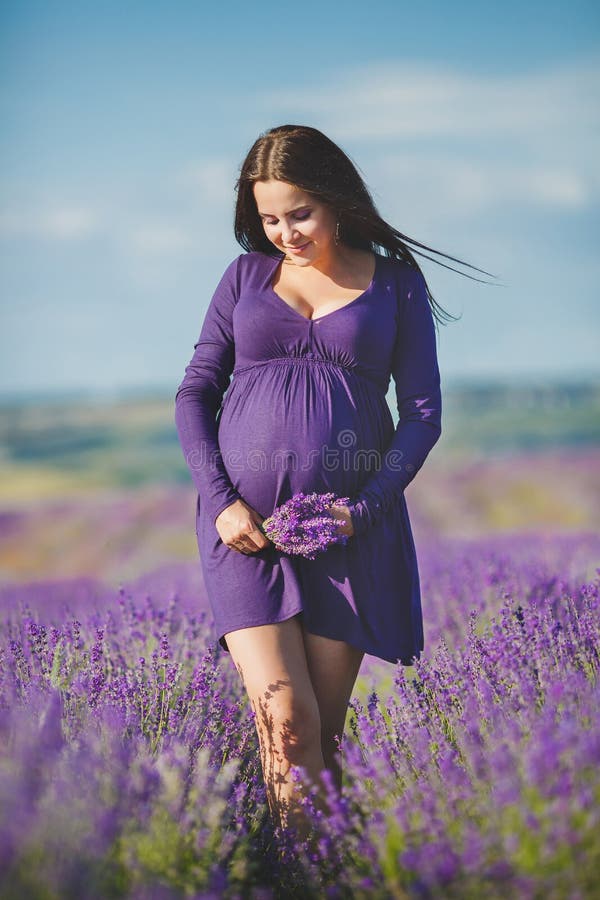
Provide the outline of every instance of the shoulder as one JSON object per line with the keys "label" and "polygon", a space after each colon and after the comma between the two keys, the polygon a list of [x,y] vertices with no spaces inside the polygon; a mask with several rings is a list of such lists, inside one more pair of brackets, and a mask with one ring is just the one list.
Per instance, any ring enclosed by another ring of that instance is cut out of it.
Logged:
{"label": "shoulder", "polygon": [[270,254],[260,251],[249,251],[241,254],[238,258],[242,271],[250,272],[258,269],[263,270],[275,265],[275,262],[281,259],[285,255],[276,251]]}
{"label": "shoulder", "polygon": [[390,276],[394,283],[399,298],[403,300],[408,301],[417,296],[426,296],[427,288],[425,278],[420,269],[405,261],[396,257],[387,257],[383,257],[385,265]]}
{"label": "shoulder", "polygon": [[285,255],[276,251],[272,255],[261,251],[248,251],[240,254],[231,261],[228,266],[226,271],[228,270],[244,272],[262,268],[267,268],[275,264],[276,261],[280,259]]}
{"label": "shoulder", "polygon": [[253,278],[252,276],[255,272],[262,271],[270,265],[274,264],[275,256],[270,256],[259,251],[242,252],[235,257],[225,266],[220,279],[221,286],[230,288],[237,297],[246,280]]}
{"label": "shoulder", "polygon": [[264,282],[266,273],[275,266],[276,261],[281,258],[283,254],[268,254],[258,251],[250,251],[238,254],[225,267],[215,291],[215,298],[216,302],[224,303],[231,306],[235,306],[241,296],[247,288],[260,285]]}
{"label": "shoulder", "polygon": [[409,282],[413,283],[415,278],[422,277],[420,270],[415,268],[412,264],[400,258],[393,256],[382,255],[381,258],[384,265],[388,267],[389,271],[399,278],[401,278]]}
{"label": "shoulder", "polygon": [[386,255],[381,257],[382,263],[382,269],[385,273],[385,283],[390,294],[393,299],[394,314],[396,326],[402,332],[415,315],[430,314],[430,309],[426,281],[420,269],[405,261],[396,257]]}
{"label": "shoulder", "polygon": [[285,255],[276,251],[272,254],[268,254],[261,251],[249,251],[240,254],[230,265],[234,267],[236,283],[236,292],[238,297],[247,288],[260,285],[264,282],[267,273],[273,270],[276,264]]}

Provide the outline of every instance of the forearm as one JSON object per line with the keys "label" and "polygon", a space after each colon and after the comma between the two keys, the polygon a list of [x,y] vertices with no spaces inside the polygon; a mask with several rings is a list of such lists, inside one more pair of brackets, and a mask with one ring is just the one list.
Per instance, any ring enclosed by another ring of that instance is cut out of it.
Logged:
{"label": "forearm", "polygon": [[175,422],[183,455],[201,500],[209,512],[213,522],[224,508],[241,497],[232,484],[224,464],[218,442],[216,416],[213,404],[201,389],[188,386],[183,383],[177,393],[175,403]]}
{"label": "forearm", "polygon": [[440,374],[437,357],[434,325],[423,275],[412,273],[401,290],[398,332],[391,364],[391,370],[396,387],[398,423],[392,439],[372,476],[367,478],[357,495],[352,498],[351,512],[355,533],[360,534],[376,523],[400,498],[405,489],[414,478],[441,434],[442,399]]}
{"label": "forearm", "polygon": [[406,488],[414,478],[441,434],[441,425],[436,421],[430,423],[426,421],[403,421],[398,424],[392,442],[384,454],[377,472],[370,477],[348,505],[350,510],[355,535],[361,534],[378,522],[400,498]]}
{"label": "forearm", "polygon": [[235,359],[234,339],[232,318],[239,290],[239,255],[226,269],[211,299],[192,358],[185,371],[185,375],[177,390],[175,401],[175,422],[183,454],[202,503],[213,523],[222,510],[241,497],[230,481],[219,446],[217,416],[230,381]]}

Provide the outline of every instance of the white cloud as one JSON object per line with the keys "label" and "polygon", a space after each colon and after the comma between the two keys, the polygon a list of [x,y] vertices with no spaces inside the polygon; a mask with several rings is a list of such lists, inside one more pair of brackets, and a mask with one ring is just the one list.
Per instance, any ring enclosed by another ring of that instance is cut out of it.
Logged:
{"label": "white cloud", "polygon": [[326,117],[338,136],[349,139],[398,137],[403,138],[428,136],[467,137],[511,134],[519,139],[542,130],[559,128],[567,123],[597,129],[599,117],[600,61],[562,66],[548,71],[510,75],[467,75],[426,63],[384,63],[344,70],[326,86],[321,85],[317,95],[308,88],[300,93],[280,91],[263,94],[261,99],[275,106],[315,112]]}
{"label": "white cloud", "polygon": [[234,182],[237,176],[237,172],[234,163],[226,158],[209,158],[191,163],[183,169],[176,177],[176,183],[184,188],[191,188],[204,198],[216,204],[231,204],[233,195]]}
{"label": "white cloud", "polygon": [[219,223],[226,216],[230,219],[236,170],[234,163],[225,159],[214,158],[196,161],[166,178],[168,192],[154,196],[151,185],[140,200],[125,209],[120,197],[114,196],[111,202],[110,191],[99,199],[95,209],[88,206],[71,206],[57,202],[43,202],[38,209],[0,211],[0,239],[29,238],[46,241],[60,241],[78,240],[92,234],[117,245],[125,256],[137,257],[159,266],[161,257],[179,253],[197,254],[199,246],[210,244],[211,238],[208,223]]}
{"label": "white cloud", "polygon": [[[365,146],[391,166],[394,161],[403,175],[402,190],[417,190],[412,180],[422,170],[443,194],[458,202],[458,212],[474,211],[510,200],[520,205],[579,209],[600,199],[600,176],[596,162],[600,155],[600,61],[592,59],[533,73],[469,75],[444,67],[421,63],[385,63],[344,70],[317,91],[263,93],[261,100],[273,113],[282,108],[289,119],[310,113],[310,119],[363,163]],[[355,145],[360,144],[360,153],[354,154]]]}
{"label": "white cloud", "polygon": [[[440,218],[450,216],[453,221],[502,209],[572,212],[600,202],[600,174],[596,161],[600,156],[600,62],[593,59],[532,73],[468,75],[437,64],[391,62],[345,69],[315,90],[265,92],[251,99],[256,108],[267,107],[271,118],[281,109],[288,120],[307,118],[340,143],[364,169],[369,166],[385,189],[385,204],[392,212],[403,211],[416,226],[433,209]],[[239,160],[228,154],[196,159],[164,180],[165,193],[154,195],[151,184],[144,191],[143,202],[134,201],[126,212],[119,199],[106,192],[94,203],[47,199],[38,207],[0,211],[0,239],[29,238],[51,241],[78,241],[92,235],[118,244],[124,253],[159,266],[161,257],[196,252],[226,227],[230,230]]]}
{"label": "white cloud", "polygon": [[176,223],[170,223],[158,220],[130,227],[123,235],[124,241],[128,247],[138,253],[152,255],[186,251],[193,248],[197,242],[187,229]]}
{"label": "white cloud", "polygon": [[69,240],[78,240],[89,236],[98,230],[99,224],[96,213],[89,208],[66,207],[58,207],[25,211],[5,211],[0,213],[0,236],[8,238],[39,238],[62,241]]}
{"label": "white cloud", "polygon": [[491,160],[449,158],[441,152],[435,153],[386,153],[377,157],[376,166],[380,182],[390,186],[386,191],[386,202],[388,206],[394,198],[394,205],[418,213],[420,208],[435,209],[438,215],[447,214],[453,218],[481,213],[492,207],[499,209],[503,207],[519,208],[525,206],[571,211],[583,208],[591,203],[597,189],[595,182],[584,173],[574,172],[567,167]]}
{"label": "white cloud", "polygon": [[592,190],[595,185],[586,181],[576,173],[565,170],[554,170],[547,168],[531,173],[527,185],[523,187],[529,190],[531,196],[536,196],[541,202],[545,202],[550,206],[560,206],[574,209],[586,206],[591,198]]}

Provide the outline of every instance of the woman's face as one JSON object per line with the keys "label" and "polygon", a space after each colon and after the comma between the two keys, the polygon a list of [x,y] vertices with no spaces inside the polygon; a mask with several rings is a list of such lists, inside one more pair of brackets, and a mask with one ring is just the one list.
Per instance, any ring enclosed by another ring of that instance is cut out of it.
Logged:
{"label": "woman's face", "polygon": [[[313,264],[318,259],[329,259],[335,252],[335,240],[336,219],[332,210],[292,185],[282,181],[271,180],[256,182],[253,187],[258,213],[261,219],[267,238],[279,249],[299,265]],[[298,252],[294,252],[294,248],[304,248]]]}

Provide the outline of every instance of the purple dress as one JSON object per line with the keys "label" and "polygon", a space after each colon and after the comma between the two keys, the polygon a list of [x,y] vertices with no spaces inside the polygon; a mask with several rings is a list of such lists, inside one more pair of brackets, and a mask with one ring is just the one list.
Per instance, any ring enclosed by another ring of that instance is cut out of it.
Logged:
{"label": "purple dress", "polygon": [[[241,254],[228,265],[211,299],[193,355],[175,397],[175,420],[181,446],[197,491],[196,534],[206,589],[214,616],[214,636],[227,652],[226,633],[240,628],[282,621],[302,612],[306,631],[347,642],[382,660],[410,665],[424,647],[418,565],[404,492],[441,434],[441,396],[433,317],[421,273],[397,259],[377,254],[374,278],[367,290],[344,306],[310,320],[281,299],[270,285],[284,254],[255,252]],[[334,544],[313,560],[287,555],[272,545],[246,556],[222,543],[214,523],[220,511],[240,497],[264,517],[297,492],[332,492],[349,498],[355,534],[344,545]],[[386,397],[393,375],[400,419],[395,429]]]}

